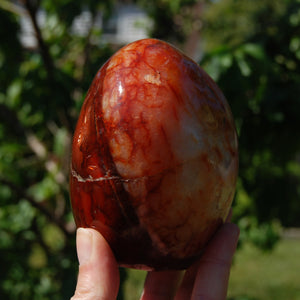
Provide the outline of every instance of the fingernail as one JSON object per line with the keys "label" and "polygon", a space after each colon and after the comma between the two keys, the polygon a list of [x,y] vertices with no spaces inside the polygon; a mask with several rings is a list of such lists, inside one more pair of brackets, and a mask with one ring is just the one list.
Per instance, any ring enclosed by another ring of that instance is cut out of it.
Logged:
{"label": "fingernail", "polygon": [[80,266],[81,265],[82,265],[89,261],[91,255],[92,249],[92,233],[87,229],[83,228],[79,228],[77,231],[77,243],[76,241],[77,247],[77,254]]}

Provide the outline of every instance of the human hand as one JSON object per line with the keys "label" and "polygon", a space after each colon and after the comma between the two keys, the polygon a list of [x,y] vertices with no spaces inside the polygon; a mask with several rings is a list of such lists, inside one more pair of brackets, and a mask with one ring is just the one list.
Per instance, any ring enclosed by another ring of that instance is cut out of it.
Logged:
{"label": "human hand", "polygon": [[[204,253],[199,260],[184,272],[180,271],[172,271],[148,272],[145,282],[144,290],[140,300],[186,300],[190,299],[221,300],[226,299],[227,290],[231,263],[237,244],[239,233],[239,229],[235,224],[229,223],[225,223],[218,231],[207,246]],[[79,267],[78,281],[75,293],[71,300],[111,300],[116,299],[119,287],[119,274],[118,265],[110,248],[106,241],[96,230],[79,228],[77,232],[77,249],[80,266]]]}

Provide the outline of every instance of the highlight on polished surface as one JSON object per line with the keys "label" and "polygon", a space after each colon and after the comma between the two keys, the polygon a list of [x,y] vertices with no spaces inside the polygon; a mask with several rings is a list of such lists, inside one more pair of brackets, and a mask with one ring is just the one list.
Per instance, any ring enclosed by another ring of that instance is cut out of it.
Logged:
{"label": "highlight on polished surface", "polygon": [[187,268],[201,253],[205,245],[225,219],[230,209],[234,194],[238,169],[238,145],[235,127],[230,108],[224,96],[214,81],[193,61],[171,45],[163,41],[152,39],[144,39],[132,43],[119,50],[104,64],[95,77],[84,101],[73,138],[70,183],[71,202],[76,225],[80,227],[89,227],[99,230],[108,242],[121,266],[153,270]]}

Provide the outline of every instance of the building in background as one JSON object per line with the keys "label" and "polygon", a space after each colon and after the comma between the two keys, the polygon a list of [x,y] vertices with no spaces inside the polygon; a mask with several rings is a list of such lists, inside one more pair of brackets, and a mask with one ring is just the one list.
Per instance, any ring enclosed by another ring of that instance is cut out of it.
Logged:
{"label": "building in background", "polygon": [[[93,20],[91,12],[85,8],[74,20],[72,27],[72,34],[84,37],[87,36],[92,25],[96,29],[98,29],[102,32],[101,41],[94,40],[94,43],[103,42],[118,45],[123,45],[138,39],[147,38],[152,25],[151,19],[147,15],[141,8],[134,4],[130,3],[117,3],[111,17],[105,20],[101,11],[97,12],[96,19]],[[26,13],[21,13],[21,30],[20,39],[23,46],[27,48],[37,48],[37,42],[33,26],[29,17]],[[39,10],[37,13],[37,21],[41,29],[48,25],[47,16],[44,10]]]}

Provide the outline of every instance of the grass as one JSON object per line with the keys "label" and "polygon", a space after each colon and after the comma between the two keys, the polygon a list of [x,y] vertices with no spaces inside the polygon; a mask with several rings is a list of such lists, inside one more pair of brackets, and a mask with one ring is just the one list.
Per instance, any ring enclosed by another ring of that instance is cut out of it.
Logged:
{"label": "grass", "polygon": [[229,291],[228,295],[229,299],[242,300],[300,300],[300,240],[281,240],[271,253],[265,253],[250,245],[244,245],[243,249],[237,252],[231,274],[229,286]]}
{"label": "grass", "polygon": [[[228,295],[228,299],[233,300],[300,300],[300,240],[290,240],[286,239],[279,242],[273,251],[269,253],[263,252],[253,246],[246,244],[237,252],[231,272]],[[141,271],[131,269],[127,271],[127,278],[124,284],[124,300],[138,300],[141,294],[146,273]]]}
{"label": "grass", "polygon": [[144,281],[147,273],[145,271],[130,269],[129,269],[125,272],[127,272],[127,278],[123,286],[124,296],[124,300],[139,300],[143,290]]}

